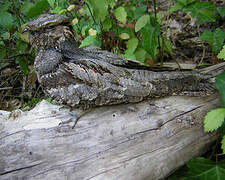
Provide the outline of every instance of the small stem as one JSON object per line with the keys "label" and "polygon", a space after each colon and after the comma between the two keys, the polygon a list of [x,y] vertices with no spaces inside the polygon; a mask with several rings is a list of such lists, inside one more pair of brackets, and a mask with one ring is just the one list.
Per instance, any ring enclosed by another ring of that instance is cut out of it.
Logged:
{"label": "small stem", "polygon": [[[160,66],[164,65],[163,64],[163,53],[160,43],[161,30],[161,26],[160,29],[160,33],[157,38],[158,40],[159,51],[160,59]],[[154,12],[155,20],[158,25],[157,18],[157,11],[156,7],[157,5],[156,0],[153,0]]]}
{"label": "small stem", "polygon": [[93,20],[96,25],[97,25],[97,24],[91,10],[89,5],[87,4],[89,3],[85,3],[87,6]]}
{"label": "small stem", "polygon": [[[199,65],[201,65],[205,56],[205,49],[204,42],[202,42],[202,44],[203,50],[201,59],[199,63]],[[199,25],[197,25],[197,30],[199,38],[200,36],[200,32]]]}

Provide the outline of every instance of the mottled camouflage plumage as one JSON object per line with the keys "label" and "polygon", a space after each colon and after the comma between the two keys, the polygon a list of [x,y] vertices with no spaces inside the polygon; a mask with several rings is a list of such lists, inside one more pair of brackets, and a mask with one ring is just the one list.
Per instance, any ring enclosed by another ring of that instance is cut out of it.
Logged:
{"label": "mottled camouflage plumage", "polygon": [[46,94],[52,97],[58,101],[73,107],[80,107],[84,109],[95,106],[108,105],[131,102],[138,102],[144,99],[171,95],[176,94],[193,94],[193,92],[207,92],[212,86],[208,76],[192,71],[163,71],[153,70],[135,61],[121,58],[113,54],[94,47],[79,48],[74,39],[73,32],[68,23],[68,19],[60,15],[44,14],[38,18],[27,23],[24,29],[29,32],[29,42],[36,48],[35,69],[38,75],[38,79]]}

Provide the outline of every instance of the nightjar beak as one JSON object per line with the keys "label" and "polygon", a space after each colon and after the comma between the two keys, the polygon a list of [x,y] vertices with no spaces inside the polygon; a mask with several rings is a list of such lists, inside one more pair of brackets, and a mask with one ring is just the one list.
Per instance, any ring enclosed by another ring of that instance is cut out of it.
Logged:
{"label": "nightjar beak", "polygon": [[30,42],[30,34],[26,26],[26,24],[23,24],[19,29],[18,31],[20,39],[28,43]]}

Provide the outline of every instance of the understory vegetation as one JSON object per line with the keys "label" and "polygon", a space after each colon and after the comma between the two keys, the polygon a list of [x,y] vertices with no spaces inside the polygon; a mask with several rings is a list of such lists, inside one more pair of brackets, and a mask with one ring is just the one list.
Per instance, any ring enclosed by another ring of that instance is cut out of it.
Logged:
{"label": "understory vegetation", "polygon": [[[203,67],[225,61],[225,13],[224,2],[212,3],[212,1],[188,0],[184,0],[168,1],[164,8],[162,1],[130,0],[86,0],[82,1],[70,0],[39,0],[35,1],[29,0],[22,1],[18,0],[4,0],[0,2],[0,72],[0,109],[11,110],[18,108],[26,109],[32,107],[45,97],[37,81],[33,66],[35,51],[29,48],[31,47],[21,40],[18,32],[21,26],[29,20],[43,13],[48,12],[60,14],[67,16],[71,19],[71,24],[76,34],[75,39],[80,43],[80,47],[92,45],[97,46],[117,54],[122,57],[136,60],[141,62],[147,66],[161,66],[165,63],[170,62],[176,62],[177,64],[189,62],[197,64],[197,68]],[[224,179],[225,175],[225,162],[223,159],[225,151],[225,72],[216,77],[216,86],[219,92],[221,99],[221,107],[211,111],[205,116],[204,125],[205,132],[219,131],[220,137],[210,152],[206,154],[204,158],[200,157],[189,161],[186,166],[175,173],[168,179]]]}

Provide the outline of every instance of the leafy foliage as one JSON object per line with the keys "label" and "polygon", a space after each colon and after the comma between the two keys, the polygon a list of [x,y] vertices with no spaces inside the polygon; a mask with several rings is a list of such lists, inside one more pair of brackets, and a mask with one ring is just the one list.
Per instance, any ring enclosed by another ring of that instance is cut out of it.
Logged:
{"label": "leafy foliage", "polygon": [[223,59],[225,60],[225,46],[224,44],[223,48],[217,56],[218,58]]}
{"label": "leafy foliage", "polygon": [[222,102],[221,103],[222,107],[225,108],[225,72],[224,72],[216,77],[216,86],[219,92],[221,99]]}
{"label": "leafy foliage", "polygon": [[225,32],[219,28],[218,28],[213,32],[211,32],[207,30],[203,32],[201,36],[199,38],[200,40],[204,40],[211,46],[212,50],[212,51],[214,54],[218,54],[223,46],[225,37]]}
{"label": "leafy foliage", "polygon": [[[225,125],[225,72],[223,72],[223,73],[217,76],[216,79],[216,86],[219,92],[221,99],[221,104],[222,108],[219,108],[211,111],[205,116],[204,125],[204,129],[206,132],[210,132],[216,130],[220,127],[221,127],[221,131],[222,131],[221,135],[225,137],[224,129]],[[224,139],[222,142],[222,148],[223,152],[225,152]]]}
{"label": "leafy foliage", "polygon": [[[201,2],[194,0],[177,0],[175,4],[169,11],[171,13],[178,10],[181,10],[186,13],[190,13],[190,14],[193,18],[197,18],[197,23],[207,23],[205,22],[216,23],[219,19],[223,19],[225,15],[225,8],[219,8],[217,9],[215,5],[213,3],[206,1],[199,1]],[[208,30],[204,31],[199,38],[200,40],[204,40],[211,46],[213,54],[218,54],[222,47],[224,43],[225,36],[225,32],[222,29],[218,28],[213,32],[211,32]]]}
{"label": "leafy foliage", "polygon": [[189,174],[188,178],[191,179],[205,180],[207,179],[212,180],[217,180],[224,179],[225,175],[225,161],[223,161],[216,163],[208,159],[202,158],[201,157],[199,158],[193,159],[188,162],[187,165],[189,169],[188,174]]}
{"label": "leafy foliage", "polygon": [[225,112],[225,108],[219,108],[214,110],[213,110],[207,113],[206,117],[205,115],[204,125],[204,129],[206,132],[210,132],[215,130],[222,126],[223,122],[224,124]]}

